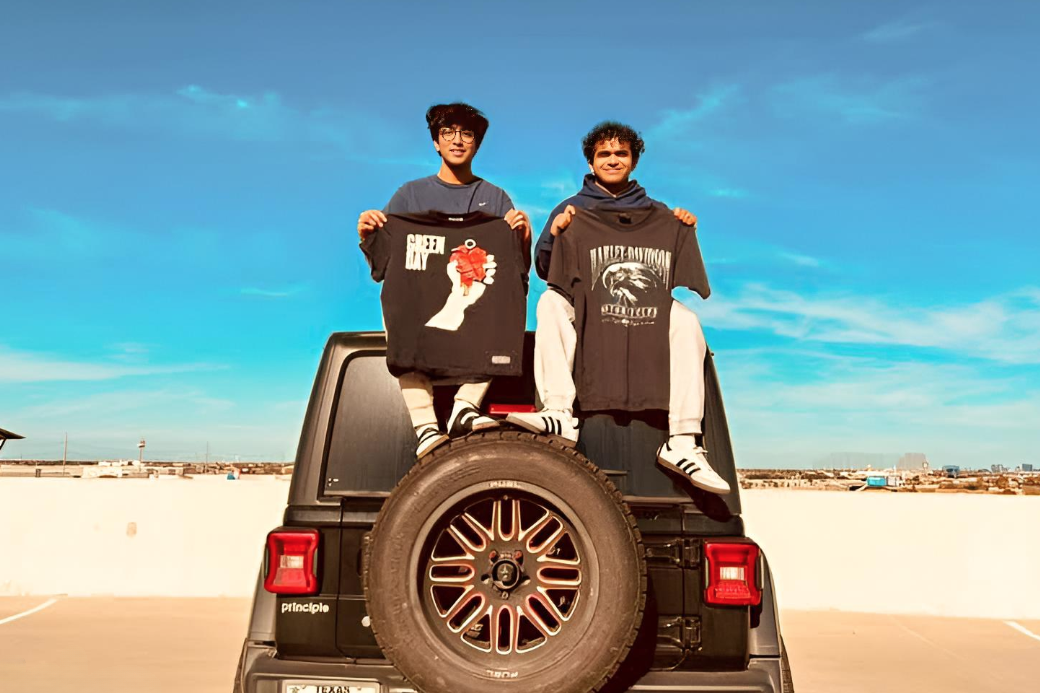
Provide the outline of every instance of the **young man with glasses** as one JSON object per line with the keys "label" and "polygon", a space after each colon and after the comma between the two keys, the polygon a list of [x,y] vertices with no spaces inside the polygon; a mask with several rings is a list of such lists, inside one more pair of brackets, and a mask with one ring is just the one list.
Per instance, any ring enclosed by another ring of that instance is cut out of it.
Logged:
{"label": "young man with glasses", "polygon": [[[433,105],[426,113],[427,124],[435,149],[442,160],[437,174],[408,182],[398,189],[384,209],[367,210],[359,216],[357,230],[362,240],[383,227],[389,214],[424,213],[434,211],[449,214],[480,212],[505,219],[511,228],[522,237],[525,257],[529,257],[531,230],[528,214],[516,209],[506,192],[472,173],[472,163],[488,128],[488,120],[480,111],[465,103]],[[459,386],[448,423],[448,435],[441,431],[434,411],[432,384],[428,375],[413,371],[398,378],[418,438],[417,457],[422,457],[449,438],[497,426],[498,422],[480,413],[480,407],[489,385],[488,381],[463,383]]]}
{"label": "young man with glasses", "polygon": [[[729,485],[709,466],[706,450],[699,444],[704,410],[704,360],[706,356],[706,343],[697,315],[677,301],[672,299],[667,337],[669,349],[669,439],[658,451],[658,464],[688,476],[695,486],[717,493],[729,493]],[[667,206],[650,198],[631,176],[645,147],[638,133],[626,125],[608,121],[594,127],[583,140],[583,151],[590,169],[578,194],[564,201],[553,210],[536,246],[536,269],[540,277],[548,280],[554,240],[568,228],[579,208],[619,212]],[[573,446],[578,438],[578,422],[572,414],[576,393],[574,377],[575,352],[578,347],[574,305],[551,285],[538,301],[535,355],[535,382],[544,410],[534,413],[509,414],[506,420],[537,433],[554,435]],[[675,208],[674,216],[695,231],[697,218],[686,210]],[[659,364],[647,363],[646,370],[660,368]],[[626,372],[624,365],[614,370]],[[703,296],[707,295],[705,278]]]}

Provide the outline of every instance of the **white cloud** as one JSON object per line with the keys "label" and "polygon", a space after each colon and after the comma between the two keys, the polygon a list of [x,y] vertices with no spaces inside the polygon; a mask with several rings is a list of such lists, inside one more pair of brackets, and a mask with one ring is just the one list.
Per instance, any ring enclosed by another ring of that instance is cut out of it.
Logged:
{"label": "white cloud", "polygon": [[0,345],[0,383],[30,383],[72,381],[101,381],[134,376],[149,376],[209,370],[217,367],[211,364],[135,365],[102,361],[86,361],[71,359],[52,354],[12,350]]}
{"label": "white cloud", "polygon": [[719,329],[760,330],[799,340],[841,344],[900,345],[940,349],[958,355],[976,357],[1004,363],[1040,364],[1040,293],[1035,287],[965,305],[933,308],[906,307],[867,297],[810,297],[761,285],[748,285],[736,296],[716,296],[696,308],[706,324]]}
{"label": "white cloud", "polygon": [[111,246],[120,246],[127,236],[122,230],[109,225],[93,224],[57,210],[31,207],[26,210],[20,228],[0,230],[0,243],[6,255],[24,258],[55,260],[58,249],[57,259],[72,259],[77,263],[101,257],[112,252]]}
{"label": "white cloud", "polygon": [[151,346],[147,344],[132,342],[123,342],[112,345],[114,349],[127,355],[143,355],[149,353]]}
{"label": "white cloud", "polygon": [[81,420],[88,416],[92,422],[104,422],[111,427],[118,427],[118,422],[127,420],[128,415],[135,420],[141,418],[141,412],[156,413],[165,409],[172,410],[188,405],[196,415],[226,412],[234,408],[234,403],[229,400],[208,396],[201,391],[193,389],[175,389],[166,388],[150,390],[123,390],[116,392],[104,392],[81,396],[64,398],[26,407],[19,412],[20,418],[44,426],[56,423],[68,424],[69,420]]}
{"label": "white cloud", "polygon": [[174,133],[194,137],[212,137],[248,142],[310,144],[332,148],[348,158],[361,158],[370,163],[414,165],[416,161],[405,158],[395,158],[385,145],[398,142],[400,138],[379,119],[328,108],[306,109],[287,104],[277,92],[267,92],[251,95],[217,93],[196,85],[190,85],[170,92],[127,93],[85,97],[72,97],[26,92],[0,96],[0,113],[26,114],[60,123],[81,122],[128,130]]}
{"label": "white cloud", "polygon": [[746,198],[750,195],[747,190],[741,188],[723,187],[711,189],[708,194],[713,197],[733,199],[742,199]]}
{"label": "white cloud", "polygon": [[1014,367],[1004,371],[965,365],[939,364],[834,355],[803,350],[754,349],[723,352],[715,357],[727,403],[728,415],[741,466],[805,466],[830,453],[840,451],[879,453],[919,451],[927,453],[934,463],[954,463],[980,466],[1037,461],[1040,433],[1035,423],[1040,415],[1040,394],[1023,387]]}
{"label": "white cloud", "polygon": [[887,81],[829,73],[800,78],[772,87],[771,99],[775,112],[783,117],[802,118],[809,113],[819,113],[840,119],[848,125],[875,125],[914,118],[921,110],[928,81],[920,76],[907,76]]}
{"label": "white cloud", "polygon": [[234,401],[197,388],[174,385],[156,388],[108,390],[81,394],[64,391],[48,400],[6,412],[4,416],[26,439],[4,449],[3,458],[26,458],[61,459],[63,434],[68,433],[70,459],[96,459],[137,457],[136,442],[143,437],[147,440],[146,459],[202,460],[208,443],[211,451],[210,459],[290,460],[306,406],[305,402]]}
{"label": "white cloud", "polygon": [[915,22],[905,18],[877,26],[861,35],[862,40],[874,43],[889,43],[907,40],[921,33],[937,26],[936,22],[927,21]]}
{"label": "white cloud", "polygon": [[[824,271],[835,271],[831,260],[810,255],[774,244],[747,238],[730,236],[722,237],[711,236],[712,251],[704,258],[707,265],[743,265],[748,268],[746,276],[781,273],[789,271],[791,265]],[[846,262],[842,268],[846,271],[849,267]],[[708,242],[706,235],[701,242]]]}
{"label": "white cloud", "polygon": [[735,84],[729,84],[715,87],[707,91],[697,95],[697,105],[688,109],[670,109],[663,112],[661,120],[645,133],[645,140],[669,140],[687,132],[695,125],[722,111],[740,99],[741,90],[740,86]]}
{"label": "white cloud", "polygon": [[278,288],[244,287],[240,289],[240,294],[250,296],[254,296],[268,298],[286,298],[294,296],[307,290],[307,286],[301,284]]}
{"label": "white cloud", "polygon": [[782,251],[778,254],[781,258],[797,265],[805,267],[818,268],[823,265],[823,261],[817,258],[801,254],[786,251]]}

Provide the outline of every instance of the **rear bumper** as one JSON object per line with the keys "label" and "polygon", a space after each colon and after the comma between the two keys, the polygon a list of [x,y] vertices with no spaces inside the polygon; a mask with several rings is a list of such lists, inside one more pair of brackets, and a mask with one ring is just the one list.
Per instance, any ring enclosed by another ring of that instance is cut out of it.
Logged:
{"label": "rear bumper", "polygon": [[379,683],[382,687],[382,693],[416,693],[397,670],[382,660],[343,662],[275,659],[275,649],[269,645],[247,641],[244,646],[235,680],[234,693],[283,693],[283,683],[305,681],[309,683],[323,683],[330,686],[347,680]]}
{"label": "rear bumper", "polygon": [[[302,681],[332,685],[347,680],[381,683],[383,693],[416,693],[413,689],[393,667],[380,660],[342,662],[287,660],[275,658],[275,650],[270,645],[247,641],[244,645],[235,682],[234,693],[283,693],[283,682]],[[629,690],[682,693],[781,693],[780,658],[752,658],[748,670],[740,672],[650,672]]]}
{"label": "rear bumper", "polygon": [[770,658],[752,658],[748,670],[739,672],[714,672],[668,671],[650,672],[628,690],[633,691],[644,691],[690,693],[781,693],[780,659]]}

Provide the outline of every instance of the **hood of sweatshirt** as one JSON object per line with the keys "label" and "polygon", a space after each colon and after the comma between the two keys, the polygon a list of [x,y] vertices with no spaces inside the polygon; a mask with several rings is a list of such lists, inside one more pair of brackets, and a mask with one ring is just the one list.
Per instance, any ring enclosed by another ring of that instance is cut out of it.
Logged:
{"label": "hood of sweatshirt", "polygon": [[603,206],[626,209],[637,208],[643,208],[653,205],[654,201],[648,196],[644,188],[634,180],[630,181],[629,187],[621,193],[615,196],[605,190],[597,184],[595,176],[590,173],[585,175],[582,188],[570,202],[583,208],[589,208]]}
{"label": "hood of sweatshirt", "polygon": [[560,203],[550,214],[535,247],[535,267],[538,274],[543,279],[547,278],[553,241],[550,229],[552,220],[569,205],[585,209],[601,208],[610,209],[634,209],[655,206],[667,208],[664,204],[649,197],[643,187],[633,179],[628,188],[618,195],[612,195],[597,184],[595,176],[590,173],[585,175],[582,188],[578,193]]}

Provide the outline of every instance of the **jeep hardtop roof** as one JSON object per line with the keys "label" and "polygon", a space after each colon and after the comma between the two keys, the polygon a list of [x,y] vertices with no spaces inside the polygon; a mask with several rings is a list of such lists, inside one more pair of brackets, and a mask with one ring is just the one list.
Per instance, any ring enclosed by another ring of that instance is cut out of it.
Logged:
{"label": "jeep hardtop roof", "polygon": [[[314,503],[313,488],[330,501],[339,498],[385,497],[414,463],[415,437],[395,378],[388,372],[385,361],[386,341],[383,332],[338,332],[328,339],[317,374],[301,435],[289,498],[290,505]],[[712,465],[734,490],[725,497],[703,492],[662,472],[655,462],[656,449],[667,439],[667,412],[593,413],[584,417],[578,449],[608,474],[626,497],[641,503],[691,504],[691,509],[720,520],[740,513],[739,491],[727,423],[711,352],[705,364],[706,393],[704,441]],[[534,405],[536,397],[532,374],[533,332],[525,337],[524,376],[494,379],[484,403],[485,409],[498,405]],[[443,420],[451,406],[452,388],[435,388],[435,406]]]}

